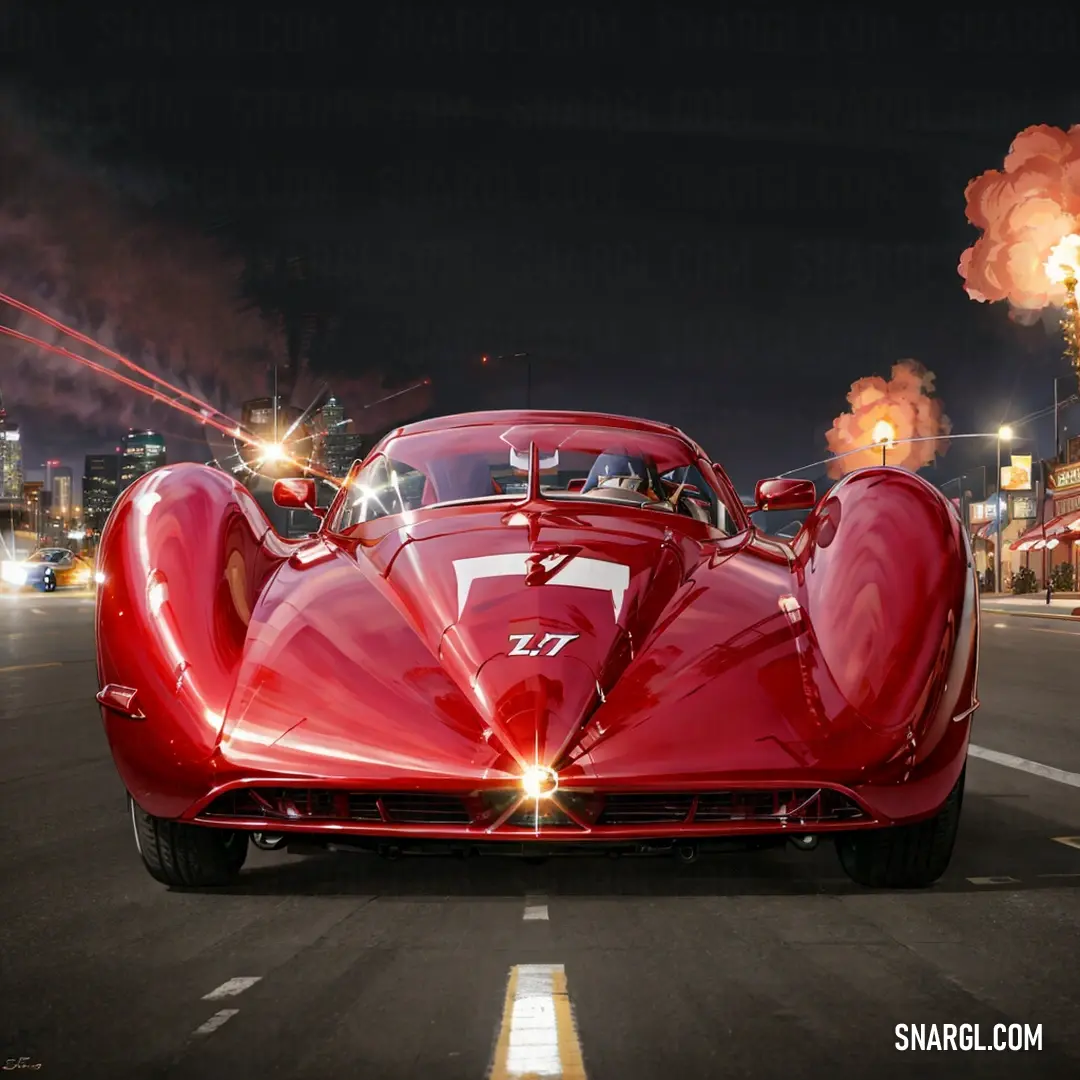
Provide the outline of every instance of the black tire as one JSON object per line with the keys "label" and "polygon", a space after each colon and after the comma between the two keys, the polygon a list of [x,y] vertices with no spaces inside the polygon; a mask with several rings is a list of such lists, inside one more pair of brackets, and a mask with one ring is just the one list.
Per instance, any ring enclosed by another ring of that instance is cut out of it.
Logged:
{"label": "black tire", "polygon": [[44,579],[44,592],[50,592],[55,591],[57,586],[55,575],[50,572],[46,572]]}
{"label": "black tire", "polygon": [[147,870],[154,879],[165,885],[181,887],[203,887],[227,885],[235,880],[246,860],[248,852],[248,836],[242,832],[191,825],[154,817],[145,813],[129,796],[129,806],[138,851]]}
{"label": "black tire", "polygon": [[836,845],[842,867],[852,880],[865,887],[903,889],[929,887],[943,875],[950,862],[959,826],[966,772],[966,766],[937,816],[922,822],[879,830],[845,834],[837,838]]}

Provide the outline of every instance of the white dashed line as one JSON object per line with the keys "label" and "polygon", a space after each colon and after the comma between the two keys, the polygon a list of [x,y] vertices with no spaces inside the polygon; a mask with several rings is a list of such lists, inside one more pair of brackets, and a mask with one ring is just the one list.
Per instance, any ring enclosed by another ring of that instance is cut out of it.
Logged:
{"label": "white dashed line", "polygon": [[1073,848],[1080,849],[1080,837],[1076,836],[1070,837],[1057,837],[1051,838],[1056,842]]}
{"label": "white dashed line", "polygon": [[988,877],[969,877],[965,880],[976,885],[993,885],[1019,883],[1019,879],[1008,876],[990,876]]}
{"label": "white dashed line", "polygon": [[31,611],[32,613],[40,615],[44,615],[46,613],[42,609],[32,608]]}
{"label": "white dashed line", "polygon": [[548,905],[539,901],[543,898],[537,898],[527,898],[526,904],[523,915],[523,921],[549,921]]}
{"label": "white dashed line", "polygon": [[215,1031],[225,1024],[231,1017],[237,1014],[239,1010],[235,1009],[226,1009],[218,1012],[212,1017],[194,1031],[193,1035],[208,1035]]}
{"label": "white dashed line", "polygon": [[993,623],[993,628],[1007,628],[1007,624],[1001,623],[995,623],[994,625]]}
{"label": "white dashed line", "polygon": [[969,755],[990,762],[1074,787],[1080,788],[1080,774],[1065,771],[1009,754],[1002,753],[975,745],[969,745]]}
{"label": "white dashed line", "polygon": [[204,996],[202,1000],[210,1001],[238,995],[259,981],[263,977],[237,977],[229,980]]}

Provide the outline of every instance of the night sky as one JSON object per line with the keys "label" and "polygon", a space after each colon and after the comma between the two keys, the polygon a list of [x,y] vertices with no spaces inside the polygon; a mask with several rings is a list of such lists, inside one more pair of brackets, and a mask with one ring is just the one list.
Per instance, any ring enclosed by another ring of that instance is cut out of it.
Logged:
{"label": "night sky", "polygon": [[[20,122],[71,170],[115,192],[117,251],[123,249],[123,221],[153,217],[175,231],[206,235],[250,268],[295,258],[305,274],[290,298],[254,271],[248,292],[264,306],[318,307],[310,363],[326,378],[366,376],[391,388],[430,375],[438,411],[524,406],[526,378],[521,364],[479,365],[481,353],[530,352],[533,406],[645,414],[687,429],[747,490],[757,478],[825,457],[825,435],[852,382],[912,357],[937,374],[937,391],[957,432],[984,430],[1053,401],[1053,376],[1069,374],[1056,328],[1016,326],[1003,305],[975,304],[963,291],[957,260],[976,235],[963,216],[967,180],[1000,164],[1014,135],[1030,124],[1080,122],[1076,84],[1077,11],[1019,7],[1000,14],[932,6],[909,15],[842,8],[711,5],[645,11],[629,5],[427,5],[265,4],[245,18],[240,5],[88,4],[73,18],[33,1],[12,7],[4,33],[6,100]],[[50,455],[81,471],[82,453],[115,445],[117,411],[27,403],[27,367],[0,342],[0,382],[9,411],[24,427],[27,470]],[[993,447],[956,444],[928,475],[939,482],[992,459]],[[165,421],[175,456],[206,458],[187,420]],[[1047,456],[1053,447],[1045,424],[1032,448]],[[165,303],[162,321],[181,318]]]}

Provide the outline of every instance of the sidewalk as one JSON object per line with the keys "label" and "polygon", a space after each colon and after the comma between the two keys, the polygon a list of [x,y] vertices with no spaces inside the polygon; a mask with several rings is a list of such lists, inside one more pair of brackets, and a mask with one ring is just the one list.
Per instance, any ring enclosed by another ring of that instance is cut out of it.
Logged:
{"label": "sidewalk", "polygon": [[1080,597],[1076,596],[1061,597],[1053,595],[1049,605],[1046,602],[1046,593],[1018,595],[1006,594],[983,594],[980,599],[982,610],[988,612],[1056,618],[1080,617]]}

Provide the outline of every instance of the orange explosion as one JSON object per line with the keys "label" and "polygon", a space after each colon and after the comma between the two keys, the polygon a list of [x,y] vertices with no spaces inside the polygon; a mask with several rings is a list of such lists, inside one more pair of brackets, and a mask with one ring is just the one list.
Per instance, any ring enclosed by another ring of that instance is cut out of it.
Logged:
{"label": "orange explosion", "polygon": [[[917,471],[930,463],[947,449],[947,436],[951,430],[951,421],[944,415],[942,403],[932,397],[935,375],[916,361],[906,360],[894,364],[889,381],[879,377],[864,378],[853,383],[847,398],[851,410],[836,418],[826,436],[828,450],[836,456],[869,446],[867,450],[830,461],[828,468],[829,477],[837,478],[856,469],[881,464],[884,445],[887,464]],[[901,441],[910,438],[927,438],[932,441],[907,443]]]}
{"label": "orange explosion", "polygon": [[1004,162],[1004,171],[990,170],[970,182],[966,188],[967,219],[982,231],[982,236],[962,254],[958,268],[970,297],[981,302],[1008,300],[1018,321],[1031,322],[1036,312],[1050,305],[1061,306],[1066,294],[1058,264],[1069,254],[1075,254],[1080,232],[1080,124],[1065,130],[1047,125],[1035,125],[1017,135]]}

